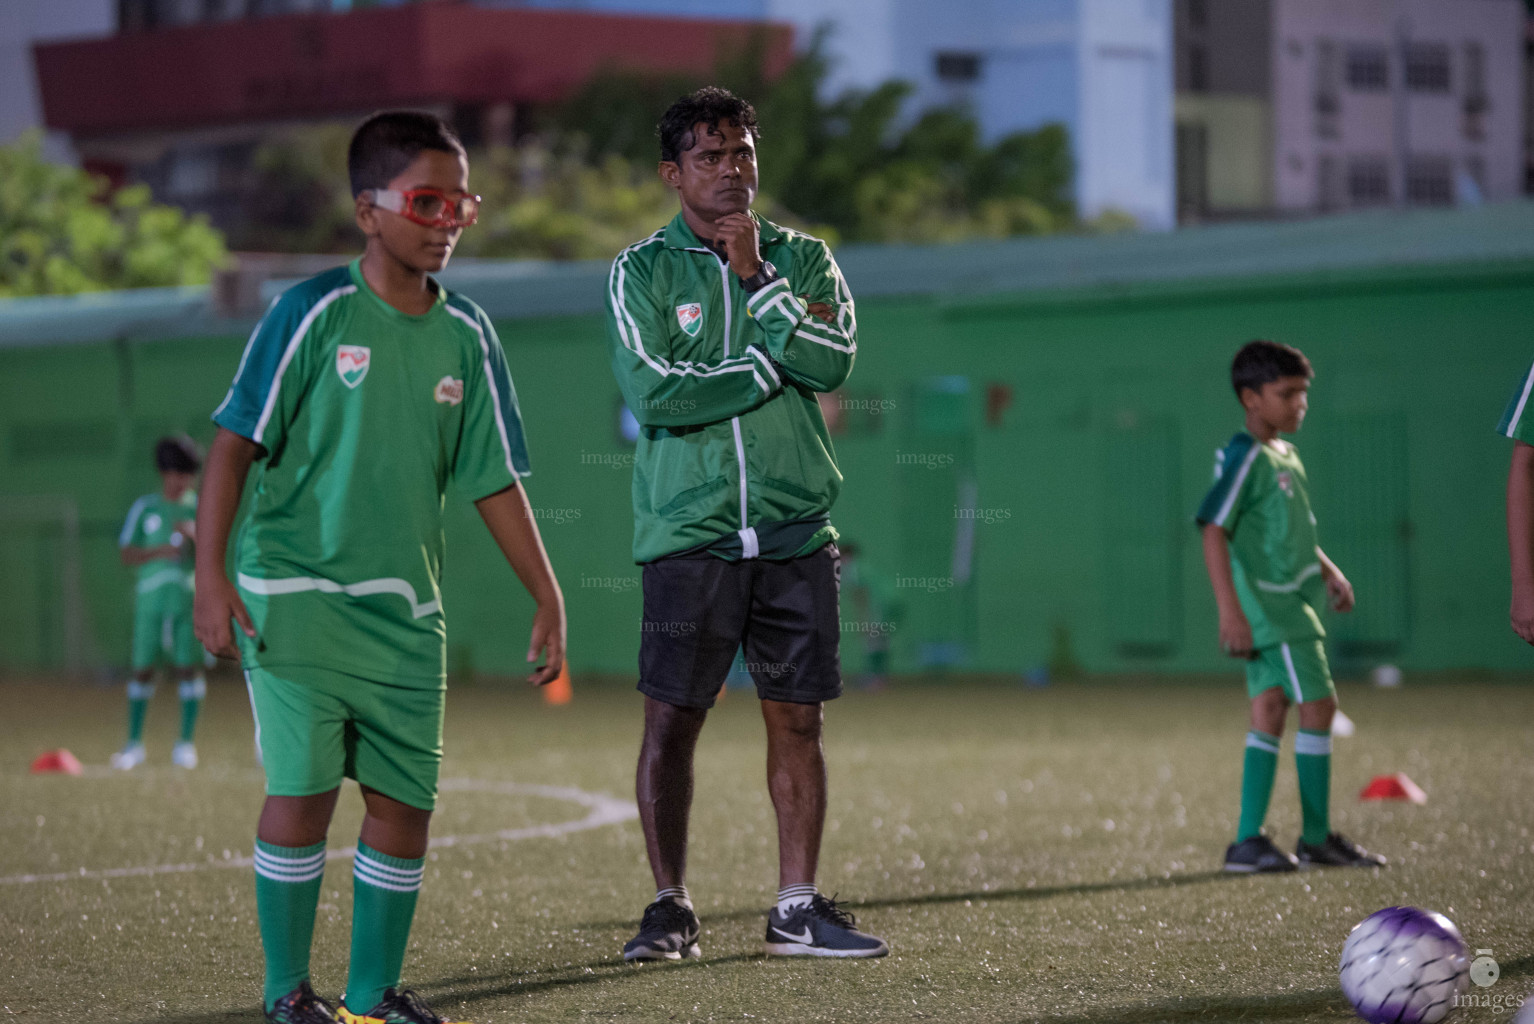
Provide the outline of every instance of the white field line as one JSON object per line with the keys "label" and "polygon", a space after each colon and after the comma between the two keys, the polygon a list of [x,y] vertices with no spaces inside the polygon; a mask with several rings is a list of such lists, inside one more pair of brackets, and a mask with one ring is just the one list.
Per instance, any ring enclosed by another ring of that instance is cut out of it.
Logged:
{"label": "white field line", "polygon": [[[437,836],[430,839],[430,849],[441,849],[494,842],[557,837],[636,819],[639,811],[634,803],[604,794],[588,792],[577,788],[470,779],[443,779],[438,786],[444,792],[474,792],[534,797],[571,802],[586,808],[586,816],[558,823],[533,825],[481,834]],[[252,856],[238,856],[194,862],[100,869],[81,868],[71,872],[0,876],[0,885],[8,885],[122,878],[187,873],[206,870],[252,868]],[[356,855],[355,847],[327,850],[326,861],[350,859]]]}

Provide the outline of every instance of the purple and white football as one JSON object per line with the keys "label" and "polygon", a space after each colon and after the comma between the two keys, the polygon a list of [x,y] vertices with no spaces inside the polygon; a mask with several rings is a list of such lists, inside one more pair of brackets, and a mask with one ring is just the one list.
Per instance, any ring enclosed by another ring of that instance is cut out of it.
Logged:
{"label": "purple and white football", "polygon": [[1457,927],[1444,915],[1412,907],[1389,907],[1372,914],[1354,927],[1345,944],[1341,960],[1341,988],[1360,1017],[1374,1024],[1434,1024],[1445,1019],[1455,1008],[1457,996],[1467,991],[1470,957]]}

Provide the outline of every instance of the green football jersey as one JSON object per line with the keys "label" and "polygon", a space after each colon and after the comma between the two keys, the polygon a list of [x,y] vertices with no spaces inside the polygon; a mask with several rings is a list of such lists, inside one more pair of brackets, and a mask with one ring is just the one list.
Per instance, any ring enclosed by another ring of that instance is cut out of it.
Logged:
{"label": "green football jersey", "polygon": [[1220,525],[1228,535],[1235,586],[1241,606],[1249,621],[1256,648],[1325,636],[1317,611],[1325,605],[1326,593],[1318,553],[1316,522],[1308,497],[1306,473],[1294,445],[1279,439],[1264,445],[1243,431],[1216,454],[1215,481],[1197,512],[1197,523]]}
{"label": "green football jersey", "polygon": [[450,480],[459,494],[474,501],[503,490],[530,472],[520,415],[504,352],[486,314],[470,301],[437,286],[437,302],[424,316],[407,316],[370,290],[356,261],[295,286],[279,297],[253,332],[228,395],[212,417],[220,426],[260,444],[266,451],[235,557],[236,580],[259,634],[254,641],[238,634],[247,667],[317,666],[392,685],[439,688],[444,684],[446,627],[440,597],[444,497]]}
{"label": "green football jersey", "polygon": [[136,567],[136,592],[147,593],[169,583],[190,588],[193,577],[193,546],[177,528],[179,524],[195,520],[197,499],[195,491],[187,490],[179,501],[172,502],[159,492],[142,496],[132,505],[119,536],[119,547],[153,548],[168,545],[176,547],[180,553],[175,559],[156,559],[145,562]]}
{"label": "green football jersey", "polygon": [[1523,376],[1510,399],[1497,428],[1498,432],[1508,437],[1534,445],[1534,409],[1529,409],[1531,395],[1534,391],[1534,365]]}

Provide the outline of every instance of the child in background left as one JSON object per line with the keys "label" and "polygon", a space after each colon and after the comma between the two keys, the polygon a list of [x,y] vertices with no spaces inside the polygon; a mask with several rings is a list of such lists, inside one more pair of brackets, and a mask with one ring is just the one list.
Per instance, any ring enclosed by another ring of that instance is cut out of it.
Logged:
{"label": "child in background left", "polygon": [[132,505],[118,540],[123,565],[137,569],[131,668],[133,673],[128,685],[128,732],[126,746],[110,758],[114,769],[134,769],[147,758],[142,738],[148,703],[155,691],[154,668],[165,657],[177,679],[181,708],[180,736],[171,754],[174,765],[194,769],[199,761],[193,737],[206,686],[202,670],[204,651],[193,630],[193,546],[197,497],[194,489],[202,455],[190,437],[163,437],[155,444],[154,459],[162,484],[160,491],[141,497]]}

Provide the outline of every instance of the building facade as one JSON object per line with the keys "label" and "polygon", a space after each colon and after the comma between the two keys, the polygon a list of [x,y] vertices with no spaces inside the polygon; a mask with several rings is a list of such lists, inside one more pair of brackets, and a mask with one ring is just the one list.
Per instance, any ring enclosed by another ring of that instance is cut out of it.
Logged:
{"label": "building facade", "polygon": [[1176,37],[1178,210],[1184,220],[1269,213],[1302,214],[1385,206],[1442,205],[1512,198],[1524,190],[1526,151],[1525,7],[1521,0],[1177,0],[1174,18]]}

